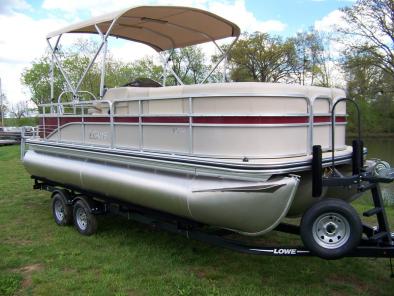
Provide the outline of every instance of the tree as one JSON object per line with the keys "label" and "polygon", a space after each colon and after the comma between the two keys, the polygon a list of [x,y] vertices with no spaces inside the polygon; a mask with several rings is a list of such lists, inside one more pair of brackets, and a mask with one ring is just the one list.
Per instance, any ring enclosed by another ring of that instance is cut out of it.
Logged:
{"label": "tree", "polygon": [[346,45],[346,54],[367,54],[370,60],[373,65],[394,76],[394,0],[358,0],[354,5],[343,9],[346,25],[337,27],[337,30],[341,37],[341,41]]}
{"label": "tree", "polygon": [[28,102],[26,101],[20,101],[16,103],[12,105],[11,104],[10,113],[11,115],[16,118],[19,119],[27,116],[29,111]]}
{"label": "tree", "polygon": [[[30,68],[25,68],[21,76],[21,83],[26,86],[29,91],[31,95],[31,100],[37,105],[50,102],[50,71],[51,67],[50,62],[48,55],[34,61],[33,62]],[[64,86],[64,81],[61,77],[59,72],[56,68],[54,78],[54,83],[55,97],[59,96]]]}
{"label": "tree", "polygon": [[[51,102],[50,93],[51,61],[50,54],[47,54],[32,63],[31,67],[24,70],[21,77],[22,84],[26,86],[31,95],[31,100],[37,105]],[[72,85],[75,87],[87,67],[94,52],[94,43],[79,41],[67,50],[60,50],[59,54],[62,66],[68,77]],[[131,73],[147,73],[148,61],[139,61],[133,64],[123,63],[119,61],[115,61],[109,52],[106,65],[106,86],[111,87],[120,86],[128,82],[134,77]],[[100,67],[95,63],[85,77],[80,87],[80,90],[89,91],[97,97],[99,94],[99,89],[101,74]],[[54,70],[54,100],[56,101],[60,94],[65,90],[69,90],[65,80],[59,69],[55,65]],[[67,95],[62,97],[62,100],[72,100],[71,92]],[[93,99],[88,95],[86,98],[90,100]],[[157,72],[156,67],[153,71]]]}
{"label": "tree", "polygon": [[[363,130],[367,132],[394,132],[394,106],[393,99],[394,81],[391,76],[380,68],[374,65],[374,57],[358,54],[359,55],[347,56],[344,65],[346,72],[347,88],[349,97],[356,100],[361,109],[362,120],[363,124]],[[351,131],[355,131],[355,116],[350,116],[350,123],[349,127]],[[353,115],[354,111],[350,105],[349,113]]]}
{"label": "tree", "polygon": [[279,37],[272,37],[265,33],[256,32],[252,34],[244,34],[242,38],[235,44],[229,55],[229,63],[232,64],[231,78],[236,81],[251,81],[274,82],[294,80],[292,77],[296,67],[296,55],[294,43],[288,40],[284,41]]}
{"label": "tree", "polygon": [[[337,41],[341,42],[344,46],[343,57],[343,63],[346,74],[346,78],[348,87],[348,96],[356,100],[361,109],[363,128],[366,132],[394,132],[394,105],[393,103],[394,91],[394,0],[358,0],[354,5],[343,9],[345,23],[336,29],[339,34]],[[354,122],[357,116],[350,116],[350,130],[355,128]],[[350,105],[349,112],[351,115],[355,112]]]}
{"label": "tree", "polygon": [[331,61],[327,48],[328,37],[318,32],[312,28],[308,31],[300,32],[295,37],[288,40],[294,43],[296,58],[296,68],[294,74],[298,83],[304,85],[331,86],[329,67],[328,63]]}
{"label": "tree", "polygon": [[[180,78],[184,84],[196,84],[201,82],[205,77],[208,73],[209,67],[205,63],[206,58],[200,47],[196,46],[191,46],[183,48],[179,49],[175,49],[171,54],[170,59],[172,69],[176,74]],[[168,72],[169,76],[166,84],[171,85],[176,85],[177,83],[176,79]]]}
{"label": "tree", "polygon": [[[126,70],[130,72],[130,79],[134,79],[144,77],[150,78],[159,82],[162,77],[163,73],[163,67],[160,65],[155,64],[153,58],[151,57],[146,57],[132,63],[132,64],[127,67],[124,65],[121,66]],[[118,76],[120,77],[124,77],[124,75],[121,75],[118,71]]]}

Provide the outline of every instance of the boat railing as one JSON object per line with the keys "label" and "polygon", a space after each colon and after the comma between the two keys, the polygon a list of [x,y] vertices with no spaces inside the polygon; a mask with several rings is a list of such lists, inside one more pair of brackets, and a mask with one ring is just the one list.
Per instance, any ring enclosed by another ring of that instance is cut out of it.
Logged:
{"label": "boat railing", "polygon": [[[89,91],[80,90],[76,92],[76,93],[78,97],[81,95],[88,94],[93,100],[97,100],[97,98],[93,93]],[[64,91],[59,95],[58,100],[58,104],[62,103],[63,96],[67,94],[69,94],[73,95],[73,92],[71,91]],[[78,98],[77,101],[79,101]]]}
{"label": "boat railing", "polygon": [[[314,117],[324,116],[329,118],[332,105],[332,98],[321,96],[313,98],[309,98],[301,95],[282,95],[274,94],[270,95],[254,94],[247,94],[199,95],[198,97],[186,96],[169,96],[126,99],[85,101],[56,103],[46,104],[40,105],[41,114],[40,125],[38,130],[38,134],[42,138],[52,141],[62,142],[68,140],[62,137],[62,131],[60,127],[76,123],[81,125],[82,144],[85,144],[86,126],[94,124],[101,125],[109,125],[109,132],[105,134],[109,148],[119,148],[115,143],[115,127],[122,125],[127,125],[138,126],[138,145],[139,150],[152,150],[144,147],[143,138],[143,126],[181,126],[188,127],[188,153],[193,155],[193,138],[194,128],[202,126],[195,118],[224,118],[230,116],[244,117],[253,116],[261,116],[278,117],[282,116],[291,117],[303,117],[308,119],[302,123],[264,124],[255,126],[268,127],[303,126],[307,128],[306,145],[306,151],[301,155],[310,155],[314,144],[313,133],[313,126],[322,124],[331,125],[331,122],[319,123],[314,122]],[[273,113],[265,112],[251,114],[247,113],[212,112],[203,114],[193,110],[193,100],[208,97],[243,97],[245,96],[251,97],[254,96],[263,98],[278,98],[289,97],[301,99],[305,100],[305,112],[286,113]],[[183,100],[185,107],[181,112],[149,112],[143,109],[147,101],[153,102],[158,100]],[[326,113],[313,113],[313,103],[318,99],[327,100],[328,107]],[[224,124],[216,123],[211,120],[207,120],[208,124],[204,122],[204,126],[229,127],[240,127],[243,125],[237,124]],[[164,123],[149,119],[155,117],[165,117],[173,119]],[[130,103],[138,106],[131,113],[128,107]],[[130,119],[126,121],[121,118]],[[340,124],[346,124],[346,122],[341,122]],[[101,135],[93,135],[98,137]]]}
{"label": "boat railing", "polygon": [[[67,125],[74,123],[81,124],[81,130],[82,140],[84,140],[86,131],[86,122],[95,123],[96,121],[105,123],[106,122],[111,125],[111,132],[113,127],[113,119],[112,102],[105,100],[96,100],[92,101],[78,101],[58,103],[41,104],[39,107],[40,111],[40,122],[37,131],[37,133],[41,138],[52,141],[61,142],[65,140],[62,136],[62,131],[61,127]],[[55,133],[56,137],[52,138]],[[103,110],[107,110],[104,114]]]}
{"label": "boat railing", "polygon": [[39,131],[38,133],[39,127],[26,126],[22,126],[20,132],[20,158],[22,161],[26,151],[26,140],[29,139],[35,138],[39,138]]}

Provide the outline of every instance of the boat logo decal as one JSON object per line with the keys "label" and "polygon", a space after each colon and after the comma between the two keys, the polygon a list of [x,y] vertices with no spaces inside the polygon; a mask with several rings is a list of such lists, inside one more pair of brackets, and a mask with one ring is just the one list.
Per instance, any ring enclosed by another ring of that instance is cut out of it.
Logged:
{"label": "boat logo decal", "polygon": [[307,250],[301,250],[294,248],[272,248],[270,249],[249,249],[252,251],[263,252],[267,253],[271,253],[274,255],[292,255],[303,254],[307,254],[311,252]]}
{"label": "boat logo decal", "polygon": [[97,140],[101,140],[104,141],[108,139],[109,138],[108,136],[108,132],[105,132],[92,130],[92,131],[89,132],[89,139]]}

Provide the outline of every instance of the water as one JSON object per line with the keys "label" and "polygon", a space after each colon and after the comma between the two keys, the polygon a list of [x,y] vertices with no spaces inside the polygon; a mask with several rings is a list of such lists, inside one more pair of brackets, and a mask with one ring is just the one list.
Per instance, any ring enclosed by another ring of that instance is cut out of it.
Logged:
{"label": "water", "polygon": [[[371,159],[375,158],[386,161],[390,163],[393,168],[394,166],[394,138],[364,138],[364,146],[368,148],[368,152],[367,159]],[[382,184],[381,189],[382,187],[382,194],[386,205],[394,206],[394,182],[387,184]],[[348,139],[347,143],[351,144],[351,139]]]}

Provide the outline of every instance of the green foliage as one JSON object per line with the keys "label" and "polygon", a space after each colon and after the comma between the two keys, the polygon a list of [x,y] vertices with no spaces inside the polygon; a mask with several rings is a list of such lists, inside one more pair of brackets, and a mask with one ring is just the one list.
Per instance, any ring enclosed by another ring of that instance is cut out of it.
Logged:
{"label": "green foliage", "polygon": [[[140,77],[149,77],[156,80],[160,79],[161,67],[154,64],[152,59],[147,58],[131,63],[125,63],[115,60],[108,54],[106,66],[106,87],[114,87],[121,86],[134,79]],[[22,84],[26,86],[31,94],[31,100],[37,105],[51,102],[50,94],[51,58],[47,55],[31,63],[31,67],[24,70],[21,78]],[[89,64],[97,44],[79,41],[64,53],[59,48],[62,66],[69,79],[72,86],[76,87],[85,70]],[[98,64],[94,63],[82,81],[79,90],[88,91],[97,97],[99,96],[99,88],[101,76],[101,70]],[[54,93],[53,100],[56,101],[60,94],[65,90],[70,90],[64,78],[57,67],[54,67]],[[62,102],[73,99],[70,92],[62,96]],[[84,94],[81,99],[93,99],[90,95]]]}
{"label": "green foliage", "polygon": [[6,296],[10,296],[15,295],[21,284],[22,279],[21,275],[14,273],[0,273],[0,295]]}
{"label": "green foliage", "polygon": [[252,81],[271,82],[294,83],[305,85],[332,86],[329,69],[327,65],[330,59],[327,48],[328,37],[312,29],[308,31],[300,32],[294,37],[283,39],[277,36],[271,36],[265,33],[244,34],[232,50],[229,57],[231,69],[231,78],[236,81]]}
{"label": "green foliage", "polygon": [[271,36],[266,33],[256,32],[252,34],[245,33],[241,39],[235,44],[229,55],[229,61],[232,66],[231,78],[235,81],[255,81],[268,82],[293,81],[292,74],[294,73],[296,65],[296,55],[294,43],[289,40],[283,41],[279,36]]}
{"label": "green foliage", "polygon": [[327,64],[329,57],[326,47],[327,37],[311,28],[309,31],[306,31],[297,33],[296,37],[288,39],[294,44],[296,55],[296,61],[294,74],[296,78],[296,82],[303,85],[314,85],[330,87],[331,86],[329,74],[327,70]]}
{"label": "green foliage", "polygon": [[[386,18],[387,22],[383,24],[381,18],[385,15],[394,14],[394,7],[391,0],[391,8],[388,1],[384,0],[374,0],[372,1],[359,1],[353,6],[345,9],[345,19],[353,31],[343,29],[339,30],[343,38],[343,42],[349,40],[348,36],[353,36],[352,42],[347,43],[344,52],[343,64],[348,84],[348,93],[349,97],[355,99],[358,103],[362,112],[362,130],[367,133],[394,133],[394,65],[393,61],[394,47],[394,27],[388,28],[393,23],[393,19]],[[354,132],[356,117],[353,108],[349,108],[350,118],[349,131]],[[391,37],[383,39],[382,36]],[[379,7],[380,11],[374,11]],[[387,51],[387,47],[392,49]],[[356,39],[360,42],[355,43]]]}
{"label": "green foliage", "polygon": [[379,68],[390,75],[394,75],[394,4],[393,0],[359,0],[350,7],[343,8],[344,16],[347,26],[342,26],[337,29],[341,35],[340,39],[346,47],[345,55],[364,55],[368,56],[370,61],[374,66]]}
{"label": "green foliage", "polygon": [[39,122],[39,118],[37,117],[22,117],[20,118],[5,118],[4,121],[5,126],[14,126],[18,127],[25,126],[37,126]]}
{"label": "green foliage", "polygon": [[[171,54],[170,58],[171,64],[172,69],[182,81],[185,84],[196,84],[201,82],[205,77],[208,73],[209,67],[205,63],[205,56],[200,47],[196,46],[192,47],[187,47],[179,49],[175,49]],[[178,84],[174,76],[169,72],[168,73],[169,75],[166,82],[166,85],[174,85]]]}
{"label": "green foliage", "polygon": [[[109,52],[107,56],[106,69],[105,86],[109,88],[121,86],[137,78],[146,77],[157,81],[161,81],[163,74],[163,67],[156,64],[152,58],[147,57],[136,61],[132,63],[125,63],[114,59]],[[208,66],[204,65],[205,57],[201,49],[197,47],[188,47],[174,50],[171,56],[172,68],[185,84],[199,83],[208,72]],[[26,86],[31,94],[31,100],[37,105],[51,102],[50,94],[51,62],[50,57],[46,55],[32,63],[31,67],[24,70],[21,78],[22,84]],[[72,86],[76,87],[85,70],[89,64],[95,48],[98,45],[90,42],[79,41],[66,51],[60,51],[61,63],[64,71],[67,75]],[[98,64],[94,63],[82,81],[79,89],[85,91],[89,91],[97,97],[99,96],[99,88],[101,76],[101,70]],[[65,90],[70,90],[58,67],[54,67],[54,93],[53,100],[56,101],[60,94]],[[169,73],[166,85],[176,85],[177,83],[175,78]],[[62,96],[62,102],[73,99],[70,92]],[[85,94],[85,98],[91,100],[91,96]]]}
{"label": "green foliage", "polygon": [[[50,76],[51,64],[50,60],[47,55],[33,62],[30,68],[25,69],[22,74],[21,79],[22,84],[27,87],[31,94],[31,99],[36,105],[50,102]],[[58,69],[55,69],[54,74],[54,89],[55,97],[59,96],[63,89],[64,85],[64,81],[59,73]]]}
{"label": "green foliage", "polygon": [[[161,65],[156,65],[153,60],[154,59],[150,58],[147,57],[136,61],[127,68],[127,72],[128,70],[130,74],[130,76],[128,79],[125,83],[129,82],[137,78],[145,78],[143,77],[154,79],[152,80],[160,81],[160,80],[162,76],[162,72],[163,70]],[[126,80],[128,76],[126,75],[119,74],[120,77],[124,77]],[[123,83],[119,84],[120,85]]]}

